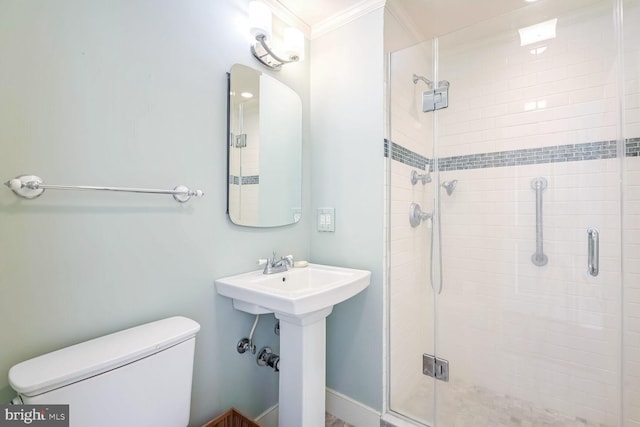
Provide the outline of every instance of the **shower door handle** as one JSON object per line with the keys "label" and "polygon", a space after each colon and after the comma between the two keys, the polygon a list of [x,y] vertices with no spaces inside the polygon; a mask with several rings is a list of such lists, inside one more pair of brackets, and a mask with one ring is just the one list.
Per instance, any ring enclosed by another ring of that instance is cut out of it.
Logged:
{"label": "shower door handle", "polygon": [[594,228],[588,228],[587,232],[588,236],[588,272],[592,277],[598,276],[599,272],[599,231]]}

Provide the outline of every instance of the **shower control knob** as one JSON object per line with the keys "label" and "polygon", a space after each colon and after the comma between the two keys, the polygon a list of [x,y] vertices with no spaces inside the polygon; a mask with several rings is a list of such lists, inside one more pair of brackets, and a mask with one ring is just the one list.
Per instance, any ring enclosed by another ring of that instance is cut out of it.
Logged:
{"label": "shower control knob", "polygon": [[423,221],[428,220],[432,218],[432,214],[425,212],[423,212],[419,204],[415,203],[411,203],[410,208],[409,220],[412,227],[417,227]]}

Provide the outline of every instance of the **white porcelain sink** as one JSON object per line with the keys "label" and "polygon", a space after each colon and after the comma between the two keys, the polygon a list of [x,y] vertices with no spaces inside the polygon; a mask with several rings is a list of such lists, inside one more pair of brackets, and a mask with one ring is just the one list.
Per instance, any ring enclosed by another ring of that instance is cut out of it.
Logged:
{"label": "white porcelain sink", "polygon": [[253,314],[273,313],[280,322],[279,427],[301,426],[310,427],[325,427],[326,317],[332,312],[333,306],[359,293],[369,285],[371,276],[369,271],[313,264],[306,267],[289,269],[285,272],[266,275],[261,270],[214,280],[219,294],[233,299],[234,308]]}
{"label": "white porcelain sink", "polygon": [[278,313],[293,316],[301,316],[330,307],[352,297],[362,291],[369,285],[371,275],[370,271],[313,264],[303,268],[292,268],[285,272],[266,275],[260,270],[214,280],[219,294],[233,299],[234,308],[253,314]]}

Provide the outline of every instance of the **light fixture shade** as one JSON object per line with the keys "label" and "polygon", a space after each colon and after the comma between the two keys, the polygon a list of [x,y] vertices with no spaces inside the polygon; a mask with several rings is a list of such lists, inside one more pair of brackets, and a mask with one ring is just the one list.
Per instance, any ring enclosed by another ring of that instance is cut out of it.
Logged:
{"label": "light fixture shade", "polygon": [[296,28],[292,27],[286,27],[283,32],[283,38],[284,52],[289,59],[297,58],[296,61],[303,61],[305,54],[305,42],[304,35],[301,31]]}
{"label": "light fixture shade", "polygon": [[521,46],[525,46],[546,40],[552,39],[556,37],[556,27],[558,19],[554,18],[534,25],[518,29],[520,36]]}
{"label": "light fixture shade", "polygon": [[267,5],[258,1],[251,1],[249,4],[249,18],[250,32],[253,38],[259,35],[264,35],[267,41],[271,40],[272,34],[272,16],[271,11]]}

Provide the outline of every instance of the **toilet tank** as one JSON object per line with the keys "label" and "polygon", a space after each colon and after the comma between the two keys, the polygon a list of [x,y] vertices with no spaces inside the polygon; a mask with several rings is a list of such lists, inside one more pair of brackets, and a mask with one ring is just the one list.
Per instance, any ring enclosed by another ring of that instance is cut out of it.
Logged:
{"label": "toilet tank", "polygon": [[9,372],[9,381],[13,389],[18,392],[20,398],[13,400],[27,404],[69,404],[69,427],[152,427],[186,427],[189,421],[195,337],[200,328],[199,323],[184,317],[172,317],[107,335],[31,359],[13,366]]}

